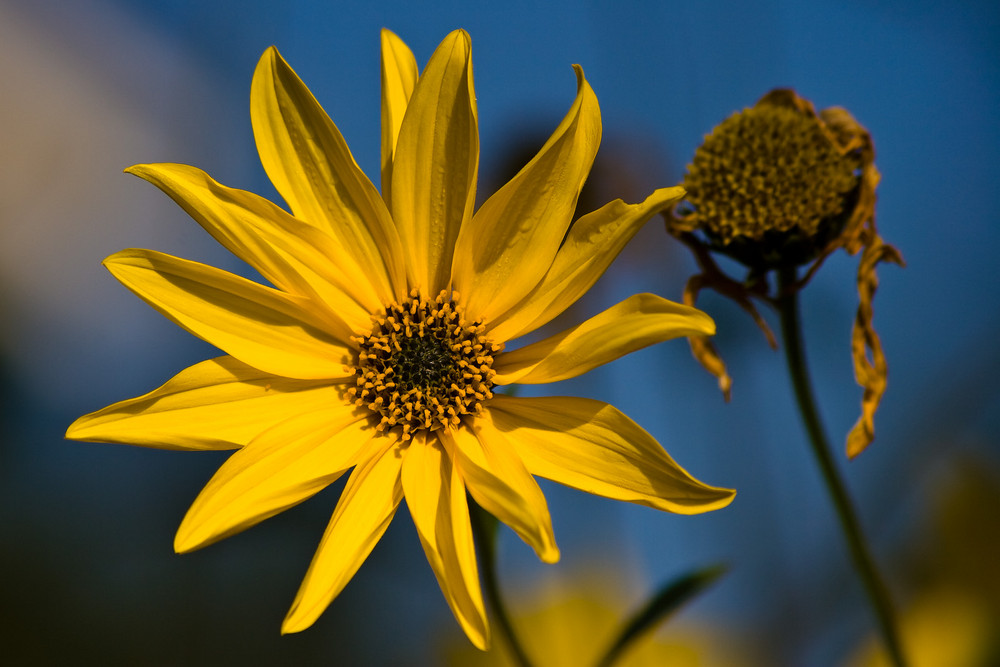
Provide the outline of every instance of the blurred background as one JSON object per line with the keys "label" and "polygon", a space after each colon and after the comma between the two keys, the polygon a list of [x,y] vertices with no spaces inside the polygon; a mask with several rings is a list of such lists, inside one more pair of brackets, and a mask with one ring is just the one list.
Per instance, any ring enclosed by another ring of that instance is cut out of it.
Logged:
{"label": "blurred background", "polygon": [[[994,2],[723,0],[699,2],[412,3],[0,0],[0,644],[0,662],[13,665],[476,664],[438,589],[405,508],[352,582],[311,630],[284,638],[278,631],[343,484],[238,536],[182,558],[172,552],[172,537],[188,506],[226,455],[178,453],[62,440],[76,416],[150,390],[181,369],[217,352],[167,322],[120,286],[99,263],[122,247],[149,247],[241,272],[237,262],[155,188],[120,172],[133,163],[171,161],[197,165],[223,183],[277,199],[256,157],[248,114],[250,76],[263,49],[274,43],[335,120],[365,172],[377,182],[379,151],[379,29],[388,26],[411,46],[421,66],[448,31],[464,26],[472,35],[481,136],[480,196],[491,193],[542,144],[574,99],[573,63],[581,63],[601,102],[605,136],[580,212],[618,197],[639,202],[652,188],[676,184],[704,133],[775,86],[790,86],[820,107],[843,105],[874,135],[880,172],[878,222],[883,238],[901,249],[909,267],[882,266],[874,317],[890,366],[889,387],[876,420],[877,441],[854,462],[843,456],[843,438],[858,416],[861,391],[854,382],[850,354],[857,257],[833,256],[802,296],[806,346],[825,424],[910,638],[932,665],[994,664],[1000,603],[1000,392],[997,166],[1000,158],[1000,5]],[[735,306],[708,293],[699,302],[718,322],[717,344],[735,380],[729,405],[680,340],[666,343],[537,393],[587,396],[612,402],[652,433],[681,465],[707,483],[739,489],[729,509],[686,518],[598,498],[543,482],[564,558],[557,566],[544,566],[508,529],[501,534],[500,580],[515,616],[529,615],[571,592],[600,590],[603,630],[568,630],[568,634],[607,633],[653,589],[693,568],[727,562],[731,571],[650,640],[683,648],[683,665],[865,665],[873,624],[798,419],[782,359]],[[640,290],[677,300],[695,264],[655,218],[568,318],[579,321]]]}

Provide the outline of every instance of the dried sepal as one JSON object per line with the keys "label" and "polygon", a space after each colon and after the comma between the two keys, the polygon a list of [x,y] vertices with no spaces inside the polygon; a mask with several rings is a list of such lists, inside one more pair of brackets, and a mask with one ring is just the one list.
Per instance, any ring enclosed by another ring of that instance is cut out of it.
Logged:
{"label": "dried sepal", "polygon": [[[689,278],[683,291],[683,303],[694,308],[699,292],[706,287],[728,297],[748,313],[764,334],[771,349],[777,349],[777,341],[773,332],[752,301],[753,297],[762,298],[761,284],[748,285],[734,280],[725,275],[712,258],[711,254],[690,234],[681,235],[681,240],[692,249],[702,272]],[[732,378],[728,373],[725,364],[711,340],[704,336],[689,336],[689,343],[693,356],[710,373],[717,378],[720,390],[728,403],[731,397]]]}
{"label": "dried sepal", "polygon": [[862,452],[874,439],[874,415],[887,386],[887,365],[880,340],[872,325],[873,310],[872,302],[878,283],[875,267],[879,262],[891,262],[903,266],[903,259],[894,247],[884,243],[877,235],[871,244],[864,248],[858,270],[859,305],[852,331],[852,353],[856,380],[863,389],[862,413],[858,421],[848,434],[846,446],[848,458],[853,458]]}

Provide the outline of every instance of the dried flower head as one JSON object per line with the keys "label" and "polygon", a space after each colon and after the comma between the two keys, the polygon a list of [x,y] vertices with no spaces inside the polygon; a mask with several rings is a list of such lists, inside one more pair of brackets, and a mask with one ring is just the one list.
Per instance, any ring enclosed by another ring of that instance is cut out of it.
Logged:
{"label": "dried flower head", "polygon": [[[836,106],[817,113],[812,104],[789,89],[775,89],[759,100],[755,106],[734,114],[718,125],[698,148],[685,176],[686,198],[667,217],[667,231],[693,249],[702,272],[690,279],[685,290],[685,303],[693,305],[701,288],[711,288],[733,299],[751,315],[774,347],[776,340],[751,299],[772,303],[781,295],[770,293],[767,272],[809,265],[803,276],[789,288],[798,290],[805,286],[829,254],[842,247],[852,255],[863,249],[857,279],[860,303],[851,340],[857,381],[864,389],[861,418],[848,437],[848,455],[854,457],[874,438],[873,416],[886,386],[886,365],[880,342],[872,327],[872,298],[877,285],[875,266],[882,261],[904,264],[899,252],[881,240],[875,226],[875,191],[880,177],[874,163],[874,149],[870,134],[845,110]],[[732,382],[718,353],[706,338],[691,338],[692,350],[703,366],[719,378],[720,387],[728,399]],[[733,257],[749,269],[746,277],[737,281],[722,273],[712,257],[713,251]]]}
{"label": "dried flower head", "polygon": [[767,232],[789,232],[797,229],[803,236],[813,236],[819,231],[820,223],[837,215],[844,209],[845,195],[855,187],[858,155],[840,153],[817,123],[794,110],[781,106],[765,104],[734,114],[717,126],[697,150],[685,178],[688,200],[693,207],[691,219],[725,246],[737,239],[762,240]]}

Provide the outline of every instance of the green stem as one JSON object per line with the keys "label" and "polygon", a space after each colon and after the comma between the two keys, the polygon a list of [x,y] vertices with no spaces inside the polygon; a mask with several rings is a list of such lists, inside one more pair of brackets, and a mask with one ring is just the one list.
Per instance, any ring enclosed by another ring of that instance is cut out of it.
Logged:
{"label": "green stem", "polygon": [[501,596],[496,574],[496,540],[498,521],[469,497],[470,516],[475,540],[478,546],[483,572],[483,585],[485,594],[493,610],[497,626],[504,636],[511,653],[510,658],[521,667],[533,667],[514,631]]}
{"label": "green stem", "polygon": [[780,271],[777,304],[780,313],[785,355],[797,402],[807,431],[810,444],[833,502],[856,569],[861,579],[876,617],[883,640],[895,667],[904,667],[906,663],[897,631],[890,597],[868,548],[854,507],[831,454],[831,449],[820,420],[812,390],[804,354],[798,311],[798,299],[795,287],[796,271],[794,267]]}

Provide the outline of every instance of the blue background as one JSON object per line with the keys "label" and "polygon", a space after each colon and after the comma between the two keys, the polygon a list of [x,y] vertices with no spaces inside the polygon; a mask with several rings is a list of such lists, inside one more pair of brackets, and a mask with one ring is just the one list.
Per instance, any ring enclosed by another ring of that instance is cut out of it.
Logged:
{"label": "blue background", "polygon": [[[902,251],[908,267],[882,266],[874,320],[889,360],[890,380],[871,449],[849,464],[842,455],[843,437],[857,417],[861,392],[852,379],[849,335],[856,302],[856,257],[832,257],[802,297],[808,353],[823,416],[878,559],[902,608],[933,578],[909,567],[940,540],[931,522],[939,489],[971,467],[988,476],[998,463],[998,271],[997,163],[1000,156],[1000,5],[994,2],[603,2],[496,3],[180,2],[0,2],[0,281],[0,554],[0,643],[24,664],[418,664],[436,663],[447,642],[462,642],[404,509],[355,579],[310,631],[282,639],[277,632],[342,485],[251,530],[187,557],[172,554],[172,536],[186,508],[224,457],[64,441],[61,434],[76,416],[149,390],[183,367],[216,354],[128,295],[100,266],[102,258],[126,246],[149,247],[240,271],[236,262],[155,189],[119,172],[134,162],[176,161],[200,166],[223,183],[276,197],[255,157],[247,107],[250,78],[260,52],[274,43],[335,120],[365,172],[376,178],[379,155],[379,29],[388,26],[411,46],[421,66],[447,32],[462,26],[472,34],[481,137],[480,196],[494,190],[553,130],[575,94],[572,63],[581,63],[601,103],[605,137],[584,205],[592,209],[617,196],[636,202],[655,187],[675,184],[705,132],[773,87],[790,86],[820,107],[843,105],[874,135],[880,172],[878,223],[883,237]],[[629,603],[688,568],[727,561],[732,571],[679,618],[745,647],[750,664],[839,664],[873,627],[805,442],[781,359],[735,306],[709,294],[699,304],[718,320],[718,343],[736,381],[728,406],[680,340],[663,344],[538,393],[589,396],[612,402],[656,436],[676,460],[702,480],[740,491],[730,509],[693,518],[668,515],[545,484],[564,561],[545,567],[507,530],[502,537],[501,576],[514,608],[548,578],[609,567]],[[677,300],[694,263],[654,219],[571,315],[575,321],[646,289]]]}

